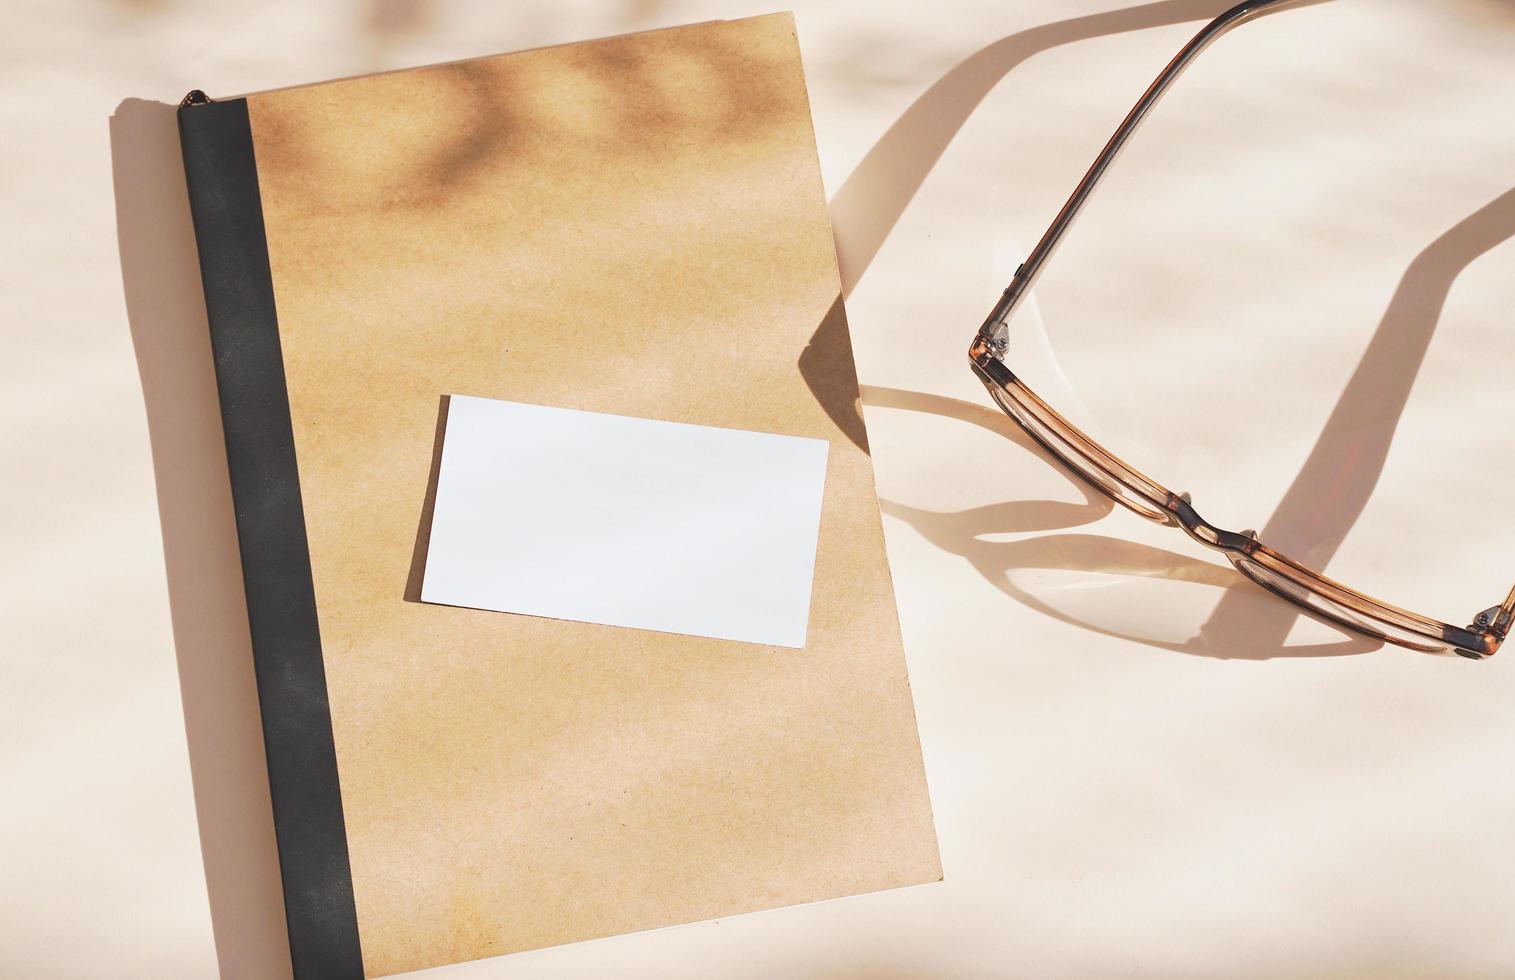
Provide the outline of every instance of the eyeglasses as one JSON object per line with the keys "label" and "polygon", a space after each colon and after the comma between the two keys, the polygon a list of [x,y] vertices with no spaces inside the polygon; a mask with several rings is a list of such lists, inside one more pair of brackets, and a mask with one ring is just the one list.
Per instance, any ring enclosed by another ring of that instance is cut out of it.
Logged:
{"label": "eyeglasses", "polygon": [[1113,135],[1027,259],[1020,267],[973,341],[969,354],[971,366],[1000,408],[1063,465],[1120,504],[1151,521],[1180,528],[1200,544],[1220,552],[1247,578],[1287,601],[1345,627],[1396,645],[1430,653],[1452,653],[1479,660],[1495,654],[1515,618],[1515,588],[1500,605],[1478,612],[1471,624],[1463,628],[1415,614],[1355,591],[1267,547],[1252,530],[1236,532],[1218,529],[1198,515],[1187,493],[1171,491],[1109,452],[1052,408],[1018,378],[1003,360],[1009,345],[1007,321],[1038,277],[1053,250],[1131,134],[1176,78],[1203,49],[1231,28],[1282,6],[1297,4],[1302,0],[1247,0],[1222,13],[1191,39],[1147,89]]}

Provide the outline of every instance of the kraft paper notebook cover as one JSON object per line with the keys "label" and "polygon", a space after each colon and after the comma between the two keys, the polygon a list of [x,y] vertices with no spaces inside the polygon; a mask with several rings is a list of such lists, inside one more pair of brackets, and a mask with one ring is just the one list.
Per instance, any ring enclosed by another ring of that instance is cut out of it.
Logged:
{"label": "kraft paper notebook cover", "polygon": [[[939,879],[941,874],[868,454],[856,415],[857,390],[793,20],[773,14],[219,100],[187,100],[179,119],[215,355],[259,689],[293,964],[299,977],[363,977]],[[828,440],[807,642],[798,650],[417,602],[445,396],[453,392],[566,408]]]}

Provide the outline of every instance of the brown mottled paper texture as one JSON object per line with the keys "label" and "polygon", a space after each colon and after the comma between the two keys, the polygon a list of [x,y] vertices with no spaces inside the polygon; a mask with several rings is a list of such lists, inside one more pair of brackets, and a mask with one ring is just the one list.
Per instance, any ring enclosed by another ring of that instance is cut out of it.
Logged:
{"label": "brown mottled paper texture", "polygon": [[[941,873],[872,478],[856,408],[857,390],[793,20],[786,14],[668,30],[249,96],[251,116],[305,510],[365,968],[373,975],[939,879]],[[808,642],[800,651],[418,603],[442,396],[451,392],[830,440]]]}

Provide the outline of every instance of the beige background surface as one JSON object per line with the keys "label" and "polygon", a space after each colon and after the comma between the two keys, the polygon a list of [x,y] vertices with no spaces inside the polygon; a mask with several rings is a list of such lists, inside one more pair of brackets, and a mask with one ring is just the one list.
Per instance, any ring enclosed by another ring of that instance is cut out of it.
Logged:
{"label": "beige background surface", "polygon": [[[942,884],[450,967],[446,977],[1343,976],[1507,976],[1515,972],[1511,660],[1480,665],[1367,648],[1276,613],[1176,535],[1106,510],[1006,434],[964,364],[964,345],[1008,274],[1136,94],[1217,2],[801,5],[796,10],[841,258],[946,879]],[[245,655],[214,420],[194,412],[211,390],[203,338],[147,332],[141,324],[192,321],[176,199],[160,181],[177,148],[147,100],[172,101],[190,87],[236,92],[762,10],[733,3],[359,5],[20,4],[7,7],[0,95],[5,403],[0,765],[4,768],[0,973],[31,977],[192,977],[274,975],[279,930],[249,675],[234,668]],[[1038,287],[1049,349],[1027,319],[1016,339],[1049,399],[1078,397],[1104,438],[1158,479],[1190,488],[1205,516],[1315,556],[1339,577],[1428,614],[1461,619],[1501,597],[1515,571],[1508,507],[1515,201],[1515,10],[1505,0],[1334,2],[1244,26],[1199,62],[1131,148]],[[114,181],[159,207],[162,231],[118,244]]]}

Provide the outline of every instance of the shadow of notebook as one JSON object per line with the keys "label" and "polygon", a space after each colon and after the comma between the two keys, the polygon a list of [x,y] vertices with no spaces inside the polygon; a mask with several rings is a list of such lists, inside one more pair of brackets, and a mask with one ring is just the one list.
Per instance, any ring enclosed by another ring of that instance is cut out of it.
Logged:
{"label": "shadow of notebook", "polygon": [[[814,396],[797,364],[821,321],[838,316],[839,281],[792,18],[772,14],[185,106],[180,123],[217,364],[296,975],[373,976],[524,949],[935,880],[941,875],[868,455]],[[441,396],[451,393],[828,441],[806,644],[794,649],[414,602],[412,567],[424,549]],[[831,345],[830,364],[805,366],[854,401],[857,381],[846,345]]]}

